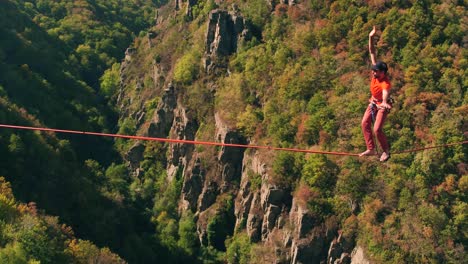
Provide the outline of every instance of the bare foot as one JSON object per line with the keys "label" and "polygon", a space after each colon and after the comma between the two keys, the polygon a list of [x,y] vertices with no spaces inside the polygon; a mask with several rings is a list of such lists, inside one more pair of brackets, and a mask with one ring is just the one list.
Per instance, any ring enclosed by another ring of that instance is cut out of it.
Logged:
{"label": "bare foot", "polygon": [[383,162],[387,161],[390,157],[390,153],[388,151],[384,151],[386,152],[383,152],[380,158],[380,161]]}
{"label": "bare foot", "polygon": [[361,157],[364,156],[369,156],[376,155],[376,154],[375,150],[369,150],[369,149],[365,151],[358,155]]}

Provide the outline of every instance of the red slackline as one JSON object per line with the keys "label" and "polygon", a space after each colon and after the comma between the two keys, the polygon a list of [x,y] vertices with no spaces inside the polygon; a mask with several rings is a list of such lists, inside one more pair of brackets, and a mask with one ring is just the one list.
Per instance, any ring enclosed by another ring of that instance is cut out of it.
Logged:
{"label": "red slackline", "polygon": [[[23,130],[27,130],[44,131],[60,133],[77,134],[99,136],[107,137],[131,139],[172,143],[192,144],[199,145],[206,145],[228,147],[250,148],[255,149],[260,149],[275,150],[296,152],[320,154],[347,156],[360,156],[357,154],[344,152],[318,151],[301,149],[291,148],[285,148],[266,146],[255,145],[237,144],[202,141],[188,140],[174,139],[127,135],[81,131],[57,129],[39,127],[21,126],[0,124],[0,128],[5,128]],[[460,141],[462,142],[457,142],[434,146],[406,150],[392,153],[393,154],[398,154],[407,153],[437,148],[446,147],[468,143],[468,141]]]}

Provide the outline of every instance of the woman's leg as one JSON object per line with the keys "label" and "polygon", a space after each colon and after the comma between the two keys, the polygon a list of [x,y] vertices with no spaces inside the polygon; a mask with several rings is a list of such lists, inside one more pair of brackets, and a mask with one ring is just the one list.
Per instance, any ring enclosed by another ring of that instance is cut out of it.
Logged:
{"label": "woman's leg", "polygon": [[370,155],[374,155],[375,153],[375,145],[372,134],[372,112],[371,106],[368,106],[363,116],[361,123],[362,130],[366,145],[367,149],[365,152],[361,153],[360,157],[361,156]]}
{"label": "woman's leg", "polygon": [[388,113],[386,109],[379,109],[376,114],[376,118],[373,129],[378,141],[382,148],[383,152],[380,160],[382,161],[386,161],[390,156],[389,151],[389,146],[387,138],[383,131],[383,127]]}

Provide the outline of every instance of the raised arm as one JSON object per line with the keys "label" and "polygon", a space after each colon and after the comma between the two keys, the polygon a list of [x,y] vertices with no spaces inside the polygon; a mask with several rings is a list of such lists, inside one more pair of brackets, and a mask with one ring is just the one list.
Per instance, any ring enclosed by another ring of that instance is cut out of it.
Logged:
{"label": "raised arm", "polygon": [[369,51],[372,64],[373,65],[377,64],[376,63],[376,53],[375,44],[373,40],[373,36],[375,35],[376,31],[375,25],[372,30],[369,34]]}

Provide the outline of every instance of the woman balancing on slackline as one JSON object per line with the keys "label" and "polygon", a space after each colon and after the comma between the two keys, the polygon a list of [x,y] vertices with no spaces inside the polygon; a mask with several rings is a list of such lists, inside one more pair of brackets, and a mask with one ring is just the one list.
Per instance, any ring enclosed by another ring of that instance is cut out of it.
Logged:
{"label": "woman balancing on slackline", "polygon": [[386,161],[390,158],[389,145],[386,137],[382,129],[388,113],[392,107],[390,103],[389,94],[391,86],[387,73],[388,68],[385,62],[375,60],[376,56],[376,52],[373,37],[376,32],[375,25],[369,35],[369,49],[372,66],[372,75],[370,87],[371,97],[369,100],[370,103],[365,112],[361,123],[362,129],[366,144],[367,150],[361,153],[359,156],[364,156],[377,155],[375,143],[372,134],[372,122],[374,122],[373,130],[383,151],[380,158],[382,162]]}

